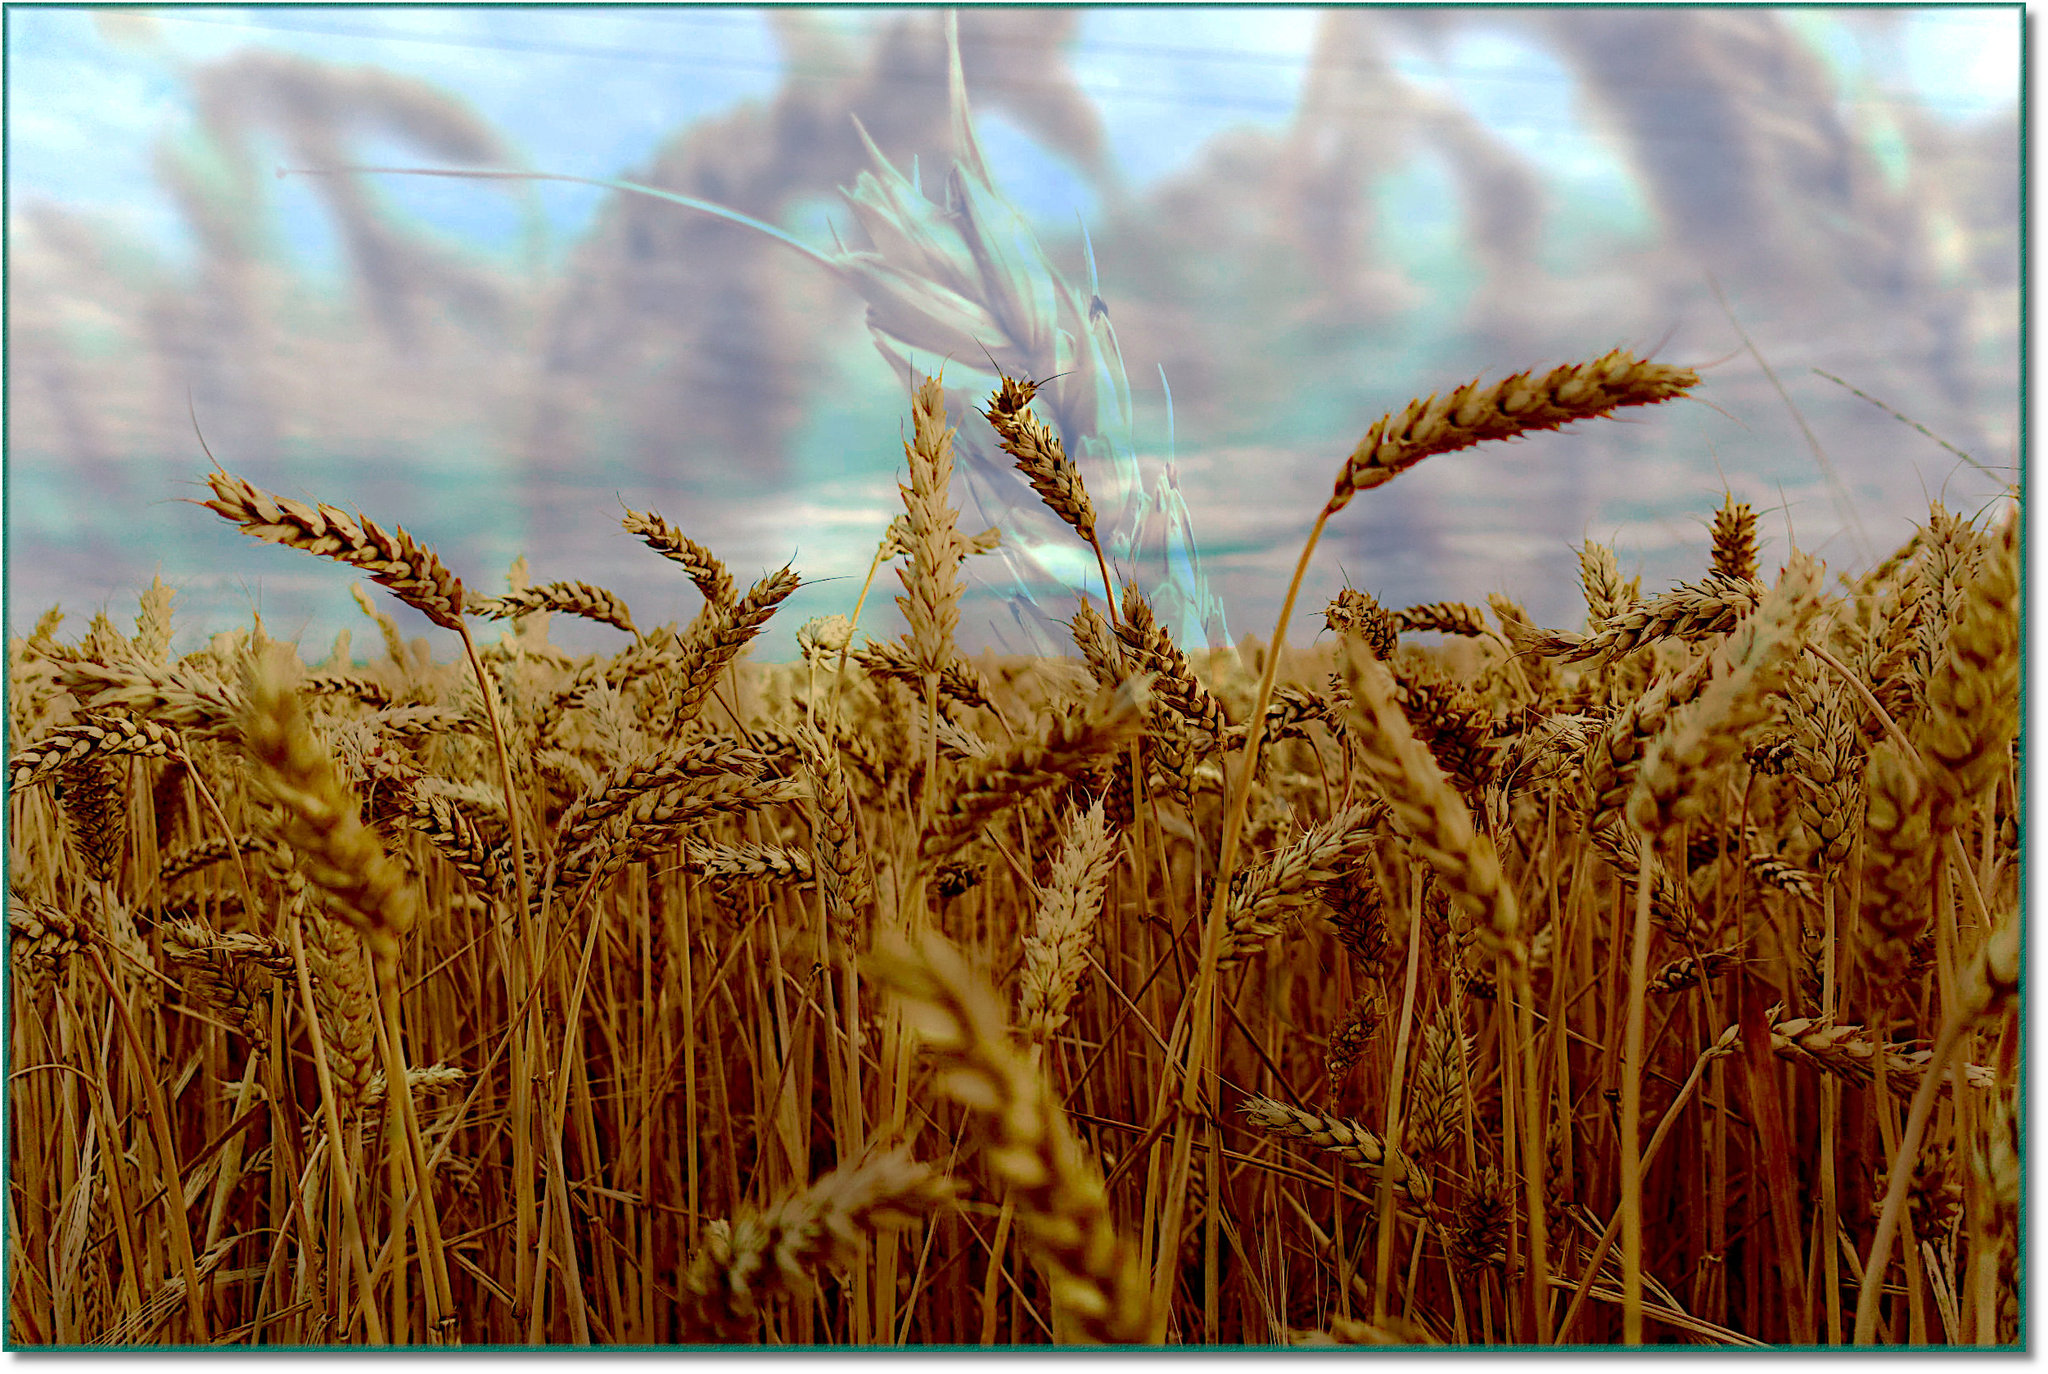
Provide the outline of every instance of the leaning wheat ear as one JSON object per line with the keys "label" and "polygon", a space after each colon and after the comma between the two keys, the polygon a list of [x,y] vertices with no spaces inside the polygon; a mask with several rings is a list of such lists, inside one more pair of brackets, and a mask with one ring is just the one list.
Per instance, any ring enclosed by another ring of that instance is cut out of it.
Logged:
{"label": "leaning wheat ear", "polygon": [[904,1151],[891,1149],[842,1166],[803,1191],[781,1199],[759,1214],[709,1224],[705,1240],[680,1282],[687,1324],[700,1336],[725,1340],[745,1333],[770,1298],[781,1293],[808,1293],[813,1287],[812,1271],[854,1257],[867,1233],[880,1228],[906,1225],[945,1206],[953,1196],[949,1182],[927,1165],[915,1162]]}
{"label": "leaning wheat ear", "polygon": [[1384,483],[1431,455],[1459,450],[1482,442],[1560,428],[1575,421],[1608,415],[1620,407],[1658,403],[1679,397],[1700,381],[1693,370],[1640,360],[1618,348],[1594,361],[1560,366],[1539,377],[1528,371],[1489,384],[1478,378],[1445,395],[1415,401],[1375,423],[1341,469],[1327,510],[1341,510],[1358,492]]}
{"label": "leaning wheat ear", "polygon": [[1384,667],[1347,639],[1341,660],[1354,707],[1349,721],[1361,768],[1387,803],[1394,825],[1436,875],[1457,907],[1461,924],[1474,920],[1482,923],[1470,932],[1493,953],[1501,953],[1517,964],[1526,958],[1526,942],[1513,893],[1504,878],[1492,839],[1476,832],[1472,816],[1426,747],[1417,739],[1394,700],[1394,684]]}
{"label": "leaning wheat ear", "polygon": [[396,959],[400,939],[412,928],[415,914],[413,896],[402,873],[361,821],[359,807],[344,785],[327,750],[311,735],[295,692],[274,656],[250,665],[241,683],[246,703],[241,725],[246,748],[259,765],[258,780],[275,805],[276,835],[298,855],[306,878],[326,895],[379,960]]}
{"label": "leaning wheat ear", "polygon": [[[1555,368],[1540,378],[1524,372],[1490,384],[1475,380],[1445,396],[1416,401],[1374,423],[1340,470],[1331,495],[1312,526],[1286,593],[1251,708],[1241,768],[1230,787],[1211,900],[1191,997],[1187,1063],[1197,1068],[1181,1080],[1181,1106],[1195,1109],[1210,1068],[1218,1009],[1218,968],[1224,945],[1230,894],[1276,677],[1283,657],[1285,634],[1311,557],[1327,522],[1362,490],[1381,485],[1430,456],[1459,450],[1482,442],[1560,428],[1575,421],[1609,415],[1621,407],[1656,403],[1680,397],[1700,380],[1692,370],[1639,360],[1625,350],[1616,350],[1592,361]],[[1539,1288],[1544,1264],[1540,1222],[1533,1237]],[[1184,1148],[1187,1125],[1175,1131],[1176,1155]]]}
{"label": "leaning wheat ear", "polygon": [[390,533],[361,513],[354,518],[326,504],[312,506],[267,492],[217,467],[207,478],[216,498],[200,504],[235,523],[253,537],[333,559],[359,569],[440,626],[460,634],[483,700],[499,761],[501,781],[506,800],[515,878],[523,902],[527,888],[517,795],[503,729],[497,717],[495,695],[463,617],[466,600],[462,582],[426,547],[401,528]]}
{"label": "leaning wheat ear", "polygon": [[929,934],[914,946],[897,935],[878,941],[872,975],[896,994],[940,1067],[939,1089],[983,1120],[987,1134],[982,1158],[1015,1204],[1019,1237],[1046,1269],[1056,1303],[1073,1319],[1074,1328],[1090,1342],[1133,1344],[1146,1341],[1153,1322],[1150,1287],[1135,1255],[1114,1227],[1103,1182],[1046,1079],[1012,1041],[998,997],[947,942]]}
{"label": "leaning wheat ear", "polygon": [[358,568],[441,627],[460,631],[464,604],[463,585],[430,550],[401,528],[390,533],[361,513],[354,517],[326,504],[310,505],[271,493],[217,468],[207,477],[216,499],[198,503],[235,523],[254,538],[299,549]]}

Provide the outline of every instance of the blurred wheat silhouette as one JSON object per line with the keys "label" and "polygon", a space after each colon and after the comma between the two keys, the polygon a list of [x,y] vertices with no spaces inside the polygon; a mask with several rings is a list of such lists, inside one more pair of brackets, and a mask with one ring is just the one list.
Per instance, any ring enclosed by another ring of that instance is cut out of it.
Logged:
{"label": "blurred wheat silhouette", "polygon": [[[820,250],[778,227],[719,203],[625,180],[533,172],[373,166],[303,167],[297,174],[403,174],[471,179],[569,182],[651,197],[747,226],[792,248],[828,270],[863,298],[874,344],[909,388],[924,371],[953,371],[953,408],[974,414],[973,400],[988,393],[991,375],[975,365],[985,359],[995,375],[1034,379],[1047,386],[1045,404],[1068,451],[1089,465],[1092,489],[1106,512],[1105,552],[1150,598],[1159,617],[1184,638],[1214,646],[1230,642],[1222,603],[1209,588],[1168,441],[1164,458],[1136,446],[1129,379],[1083,226],[1089,280],[1086,299],[1052,261],[1025,217],[998,189],[975,132],[960,58],[957,15],[945,15],[950,126],[956,151],[939,200],[930,199],[915,161],[907,178],[853,119],[874,166],[841,191],[873,248]],[[1006,650],[1036,654],[1056,651],[1068,600],[1090,587],[1090,567],[1074,560],[1059,527],[997,451],[992,431],[977,419],[959,441],[970,493],[985,521],[1005,531],[996,559],[1007,577],[990,581],[1009,607],[1013,634],[996,631]]]}

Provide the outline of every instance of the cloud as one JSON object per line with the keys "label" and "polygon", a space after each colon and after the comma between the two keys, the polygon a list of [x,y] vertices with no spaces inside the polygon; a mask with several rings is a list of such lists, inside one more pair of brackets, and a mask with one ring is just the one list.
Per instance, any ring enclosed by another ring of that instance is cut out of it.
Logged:
{"label": "cloud", "polygon": [[[1573,542],[1606,537],[1653,582],[1696,576],[1722,481],[1758,506],[1789,501],[1798,529],[1844,560],[1876,553],[1937,491],[1967,509],[1998,486],[1875,407],[1813,374],[1824,367],[1991,464],[2017,461],[2019,121],[2011,111],[1955,121],[1925,74],[1910,99],[1884,97],[1890,152],[1833,59],[1773,10],[1665,10],[963,11],[962,53],[974,109],[1043,159],[1032,193],[1059,267],[1084,280],[1078,238],[1052,223],[1052,199],[1093,197],[1090,236],[1134,396],[1132,442],[1164,463],[1167,421],[1157,368],[1172,386],[1180,497],[1233,631],[1267,633],[1300,542],[1343,456],[1379,413],[1463,380],[1593,356],[1621,342],[1706,368],[1701,402],[1436,460],[1343,513],[1311,571],[1309,593],[1325,597],[1348,575],[1390,601],[1479,597],[1509,585],[1546,621],[1575,616]],[[766,236],[670,205],[592,193],[556,256],[520,257],[526,208],[560,206],[556,188],[293,183],[345,268],[328,294],[310,291],[270,169],[281,156],[512,159],[569,171],[620,172],[780,223],[816,225],[866,162],[854,114],[893,161],[932,173],[951,155],[938,15],[863,10],[856,25],[804,11],[484,12],[162,12],[155,32],[116,51],[65,11],[13,11],[12,96],[42,90],[78,117],[13,124],[11,480],[17,597],[104,597],[147,582],[151,565],[206,576],[180,615],[242,619],[241,579],[322,632],[357,613],[310,574],[277,571],[278,550],[221,546],[201,515],[163,503],[203,471],[187,393],[216,455],[254,480],[422,527],[465,576],[493,586],[521,549],[540,575],[595,580],[668,615],[693,608],[670,568],[618,532],[613,495],[667,512],[752,574],[801,553],[806,614],[848,610],[894,502],[905,402],[849,291]],[[1862,51],[1897,55],[1918,30],[1865,11],[1830,12]],[[1977,30],[1953,28],[1952,70],[1972,72]],[[1836,481],[1824,479],[1780,386],[1823,445]],[[1030,495],[986,480],[991,509]],[[1004,614],[991,592],[965,626]],[[166,206],[176,237],[135,207]]]}

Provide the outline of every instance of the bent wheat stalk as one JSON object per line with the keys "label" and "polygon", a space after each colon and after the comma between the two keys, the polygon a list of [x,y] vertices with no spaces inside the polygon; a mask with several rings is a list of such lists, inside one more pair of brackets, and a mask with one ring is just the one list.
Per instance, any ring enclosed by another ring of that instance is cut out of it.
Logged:
{"label": "bent wheat stalk", "polygon": [[[1190,1111],[1198,1107],[1201,1083],[1211,1072],[1219,965],[1230,890],[1278,668],[1285,648],[1285,636],[1310,559],[1329,520],[1363,490],[1381,485],[1431,456],[1522,434],[1558,429],[1577,420],[1603,417],[1624,406],[1660,403],[1682,396],[1700,380],[1693,370],[1641,360],[1620,348],[1590,362],[1557,367],[1539,379],[1526,371],[1488,385],[1477,379],[1445,396],[1415,401],[1375,423],[1341,468],[1330,497],[1313,524],[1291,578],[1249,715],[1249,727],[1239,774],[1230,791],[1213,890],[1193,992],[1182,1012],[1191,1017],[1180,1103]],[[1175,1131],[1176,1176],[1182,1174],[1190,1116],[1183,1115]]]}
{"label": "bent wheat stalk", "polygon": [[[1693,370],[1641,360],[1619,348],[1593,361],[1556,367],[1539,379],[1527,371],[1488,385],[1477,379],[1444,396],[1418,400],[1374,423],[1340,470],[1331,497],[1315,520],[1290,581],[1254,700],[1240,775],[1230,794],[1210,919],[1205,934],[1197,1004],[1204,1003],[1212,988],[1230,877],[1235,864],[1265,722],[1288,626],[1310,560],[1327,522],[1361,491],[1384,484],[1427,458],[1493,440],[1561,428],[1574,421],[1607,416],[1620,407],[1658,403],[1682,396],[1700,380]],[[1195,1037],[1198,1045],[1208,1038],[1204,1029]]]}

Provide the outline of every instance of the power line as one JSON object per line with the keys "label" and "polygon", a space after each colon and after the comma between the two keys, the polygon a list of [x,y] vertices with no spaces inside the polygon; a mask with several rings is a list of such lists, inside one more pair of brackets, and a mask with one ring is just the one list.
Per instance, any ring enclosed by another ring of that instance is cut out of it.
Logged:
{"label": "power line", "polygon": [[[785,60],[757,61],[704,54],[661,53],[645,49],[528,41],[492,36],[488,40],[329,23],[260,24],[238,19],[201,17],[188,12],[157,12],[158,22],[175,22],[274,32],[595,59],[681,67],[781,74],[803,81],[848,75],[861,69],[857,63],[793,65]],[[1413,84],[1419,84],[1398,59],[1384,68],[1375,63],[1315,62],[1312,51],[1302,56],[1252,53],[1224,48],[1197,48],[1091,39],[1079,49],[1081,54],[1109,52],[1152,58],[1192,60],[1237,67],[1299,65],[1304,73],[1366,78],[1387,69]],[[1057,89],[1066,84],[1099,102],[1108,98],[1273,113],[1298,108],[1299,102],[1247,96],[1191,98],[1185,88],[1105,86],[1076,78],[1069,83],[1006,76],[1002,84],[1013,89]],[[1584,81],[1567,71],[1557,75],[1499,66],[1441,66],[1447,84],[1475,82],[1529,86],[1571,86]],[[1932,98],[1905,91],[1874,89],[1868,98],[1840,98],[1835,103],[1853,109],[1897,105],[1932,110],[1963,110],[1980,106],[1977,100]],[[1608,88],[1708,93],[1721,89],[1709,84],[1622,82]],[[977,41],[982,46],[1025,48],[1024,44],[986,36]],[[677,24],[689,21],[663,13],[663,23]],[[941,87],[944,77],[934,77],[918,84]],[[2019,99],[2016,80],[2012,104]]]}

